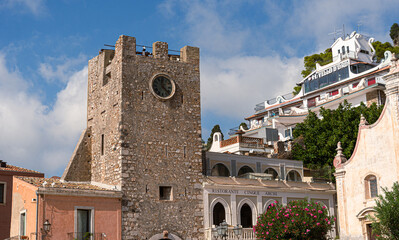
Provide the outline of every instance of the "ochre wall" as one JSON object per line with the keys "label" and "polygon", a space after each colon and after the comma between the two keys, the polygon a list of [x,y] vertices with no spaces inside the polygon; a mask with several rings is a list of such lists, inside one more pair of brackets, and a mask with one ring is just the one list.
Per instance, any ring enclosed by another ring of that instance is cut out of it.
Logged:
{"label": "ochre wall", "polygon": [[27,176],[44,177],[44,174],[40,173],[16,172],[18,171],[8,171],[0,170],[0,182],[5,182],[6,184],[6,200],[5,204],[0,204],[0,239],[2,239],[10,237],[10,230],[11,214],[12,204],[13,180],[13,176]]}
{"label": "ochre wall", "polygon": [[75,232],[74,225],[75,227],[75,207],[90,207],[94,208],[94,233],[106,233],[107,239],[120,240],[121,238],[121,203],[120,199],[111,198],[63,196],[55,195],[41,195],[39,201],[39,226],[42,226],[46,219],[51,223],[51,230],[48,234],[48,239],[67,239],[68,233]]}

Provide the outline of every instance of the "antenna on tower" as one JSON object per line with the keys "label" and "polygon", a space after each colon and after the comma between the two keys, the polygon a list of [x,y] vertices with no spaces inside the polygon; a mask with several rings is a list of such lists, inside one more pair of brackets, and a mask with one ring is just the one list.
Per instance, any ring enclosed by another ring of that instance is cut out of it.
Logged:
{"label": "antenna on tower", "polygon": [[360,21],[358,21],[357,26],[357,32],[360,33],[360,27],[362,26],[362,22]]}
{"label": "antenna on tower", "polygon": [[334,27],[334,31],[328,34],[329,35],[333,35],[334,37],[333,36],[333,41],[334,43],[337,38],[337,34],[341,33],[342,31],[342,29],[336,29],[336,27]]}

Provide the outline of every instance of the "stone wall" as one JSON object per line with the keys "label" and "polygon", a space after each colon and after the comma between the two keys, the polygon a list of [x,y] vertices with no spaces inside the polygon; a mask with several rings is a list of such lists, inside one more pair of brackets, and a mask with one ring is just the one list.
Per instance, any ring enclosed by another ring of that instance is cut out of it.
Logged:
{"label": "stone wall", "polygon": [[90,181],[91,179],[91,128],[86,128],[82,133],[79,140],[74,152],[63,174],[62,179],[68,181]]}
{"label": "stone wall", "polygon": [[[141,56],[130,50],[135,45],[134,38],[124,36],[119,39],[116,49],[116,57],[119,56],[118,51],[122,47],[123,84],[122,91],[122,122],[123,142],[121,147],[122,167],[122,190],[125,195],[122,202],[122,230],[125,239],[145,239],[166,230],[182,238],[188,238],[197,239],[202,237],[203,218],[202,203],[202,179],[200,97],[200,86],[199,65],[190,63],[199,60],[199,48],[185,47],[182,51],[185,56],[186,62],[170,60],[164,57],[167,52],[167,43],[156,42],[153,49],[154,57]],[[164,74],[168,76],[175,82],[176,92],[171,99],[163,101],[155,97],[149,89],[150,81],[156,74]],[[160,200],[160,186],[172,186],[172,200]]]}
{"label": "stone wall", "polygon": [[[87,125],[92,128],[91,169],[91,181],[119,187],[123,191],[122,210],[122,239],[147,239],[166,230],[183,239],[203,239],[202,167],[201,150],[200,85],[199,62],[199,49],[187,46],[181,49],[180,57],[168,55],[168,44],[163,42],[153,43],[153,54],[136,54],[136,38],[121,35],[115,45],[115,50],[103,50],[89,62],[88,110]],[[168,76],[175,82],[176,88],[174,96],[167,100],[156,98],[150,90],[150,80],[159,73]],[[160,186],[172,187],[171,200],[160,200]]]}
{"label": "stone wall", "polygon": [[115,50],[101,50],[100,54],[89,61],[88,93],[87,126],[92,128],[92,156],[91,167],[92,171],[91,181],[121,187],[121,172],[120,145],[120,138],[121,134],[120,130],[121,120],[121,78],[122,72],[121,59],[114,57]]}

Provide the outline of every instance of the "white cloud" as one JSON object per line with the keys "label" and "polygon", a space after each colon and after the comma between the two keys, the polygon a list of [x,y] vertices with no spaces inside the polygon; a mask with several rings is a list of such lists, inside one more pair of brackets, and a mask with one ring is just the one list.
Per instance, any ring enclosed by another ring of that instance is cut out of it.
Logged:
{"label": "white cloud", "polygon": [[1,2],[0,4],[0,8],[14,9],[20,11],[26,11],[26,10],[37,16],[42,14],[45,10],[44,0],[3,0],[2,4]]}
{"label": "white cloud", "polygon": [[[328,47],[332,41],[332,37],[327,34],[333,31],[334,27],[341,28],[345,23],[345,33],[349,35],[351,31],[357,30],[357,24],[361,23],[360,31],[364,34],[372,33],[377,40],[386,41],[390,41],[385,32],[389,31],[384,24],[388,15],[396,13],[399,8],[396,0],[383,0],[377,2],[373,0],[355,0],[351,1],[341,0],[334,1],[320,0],[314,0],[310,1],[297,1],[294,5],[292,14],[286,20],[287,31],[291,33],[293,38],[303,37],[307,37],[315,38],[318,50],[321,51]],[[285,6],[279,6],[282,8]]]}
{"label": "white cloud", "polygon": [[43,103],[40,96],[33,94],[29,90],[31,87],[18,71],[12,71],[6,68],[6,59],[5,55],[0,54],[0,143],[0,158],[12,164],[44,172],[51,175],[58,174],[64,169],[72,153],[81,132],[85,127],[87,83],[87,69],[86,67],[76,72],[69,77],[66,83],[66,87],[57,93],[57,98],[54,105],[51,109]]}
{"label": "white cloud", "polygon": [[[59,80],[64,83],[68,81],[72,73],[75,72],[75,67],[80,66],[84,63],[86,63],[86,56],[82,55],[77,56],[79,57],[73,59],[69,59],[65,57],[53,58],[48,58],[46,63],[41,63],[39,67],[39,72],[46,81],[51,82],[56,81],[54,80]],[[55,63],[61,63],[59,64],[54,66]]]}
{"label": "white cloud", "polygon": [[293,88],[300,77],[302,59],[296,58],[284,59],[278,56],[274,56],[258,57],[254,56],[250,57],[242,57],[238,56],[227,59],[214,58],[210,59],[209,58],[202,61],[201,70],[201,80],[202,108],[207,111],[211,111],[216,113],[220,116],[225,116],[241,118],[251,115],[256,104],[273,97],[292,92]]}

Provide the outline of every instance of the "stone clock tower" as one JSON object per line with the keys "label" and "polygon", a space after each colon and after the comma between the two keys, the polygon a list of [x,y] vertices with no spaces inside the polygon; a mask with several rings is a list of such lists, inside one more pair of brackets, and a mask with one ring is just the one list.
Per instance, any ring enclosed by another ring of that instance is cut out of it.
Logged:
{"label": "stone clock tower", "polygon": [[115,46],[115,50],[101,50],[99,55],[89,61],[87,128],[80,140],[77,148],[62,178],[67,181],[90,181],[95,184],[105,187],[120,189],[123,193],[122,206],[122,239],[159,239],[156,235],[167,229],[170,238],[193,239],[203,239],[203,228],[202,177],[201,142],[199,48],[184,46],[178,55],[169,54],[167,42],[155,42],[152,47],[152,53],[136,51],[136,38],[121,35]]}

